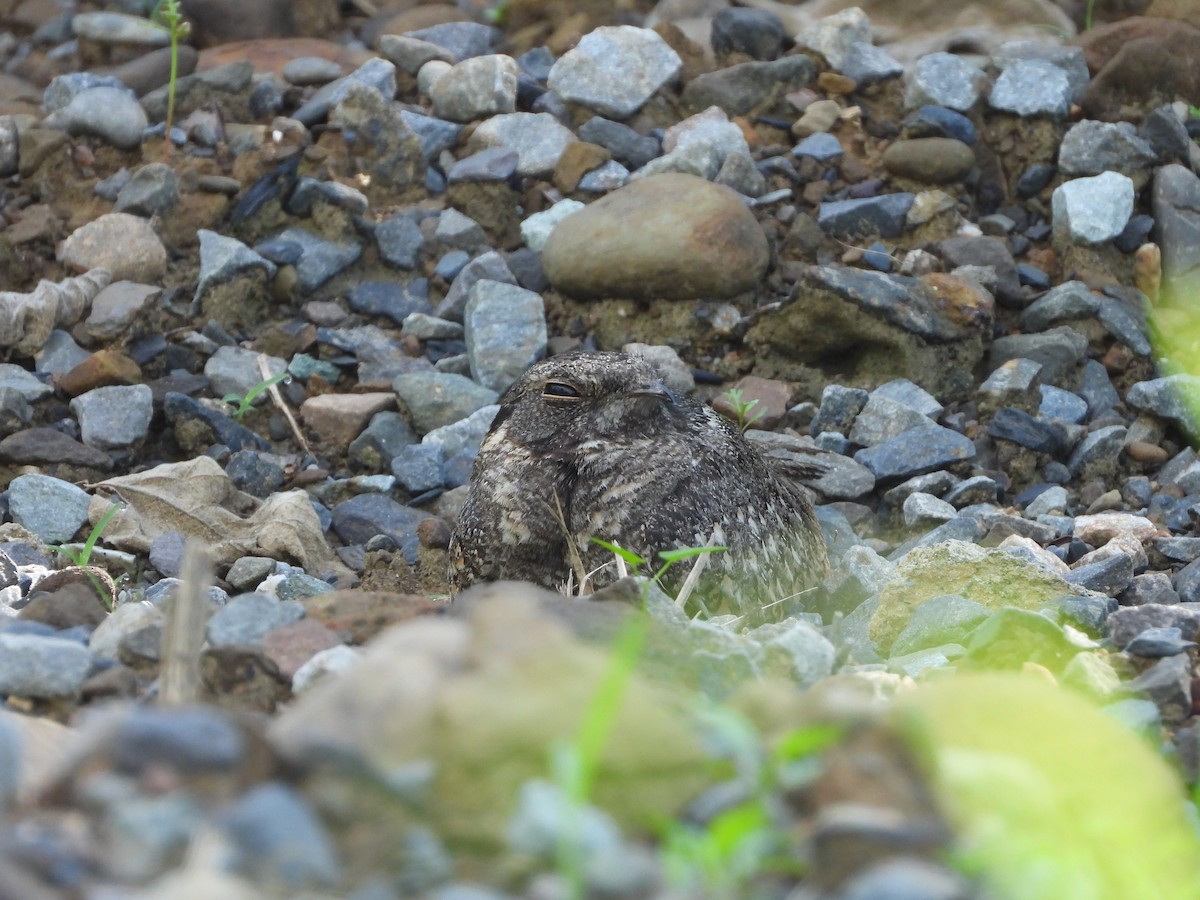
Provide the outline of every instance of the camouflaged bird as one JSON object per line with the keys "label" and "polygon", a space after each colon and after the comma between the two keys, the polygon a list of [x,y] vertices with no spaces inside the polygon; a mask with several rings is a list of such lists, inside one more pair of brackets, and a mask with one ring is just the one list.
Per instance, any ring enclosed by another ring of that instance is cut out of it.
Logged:
{"label": "camouflaged bird", "polygon": [[[481,447],[450,547],[450,580],[453,593],[480,581],[521,579],[552,588],[564,584],[572,572],[572,547],[597,588],[618,578],[612,553],[590,541],[592,537],[614,543],[656,563],[658,551],[718,544],[728,549],[709,555],[697,593],[708,612],[738,612],[752,621],[774,620],[804,607],[802,594],[828,571],[826,544],[806,492],[784,470],[785,463],[761,456],[736,426],[696,399],[675,393],[664,384],[659,371],[646,359],[617,352],[574,352],[532,365],[502,396],[499,411]],[[670,592],[682,583],[692,562],[684,561],[669,570],[665,586]]]}

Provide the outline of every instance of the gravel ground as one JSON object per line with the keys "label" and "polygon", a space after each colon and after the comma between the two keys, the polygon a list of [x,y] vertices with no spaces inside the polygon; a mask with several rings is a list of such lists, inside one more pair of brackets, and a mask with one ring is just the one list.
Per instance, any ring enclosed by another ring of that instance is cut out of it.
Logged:
{"label": "gravel ground", "polygon": [[[1200,18],[1184,4],[1156,3],[1141,17],[1099,8],[1093,28],[1068,41],[1082,11],[1047,2],[966,4],[989,28],[947,28],[948,13],[894,4],[478,3],[192,2],[168,131],[169,38],[140,0],[72,5],[0,3],[0,468],[0,809],[0,895],[19,897],[644,897],[943,898],[1196,896],[1194,808],[1182,800],[1200,763],[1193,695],[1200,610],[1197,322]],[[735,620],[689,621],[652,586],[623,581],[586,600],[506,584],[447,601],[446,549],[477,451],[504,390],[536,359],[577,349],[626,349],[653,357],[670,383],[738,416],[764,452],[823,464],[813,486],[834,569],[800,616],[743,631]],[[617,642],[645,642],[618,718],[604,727],[597,702]],[[600,760],[577,733],[581,718],[608,737]],[[1075,828],[1116,811],[1129,818],[1109,832]],[[592,788],[570,792],[570,754]]]}

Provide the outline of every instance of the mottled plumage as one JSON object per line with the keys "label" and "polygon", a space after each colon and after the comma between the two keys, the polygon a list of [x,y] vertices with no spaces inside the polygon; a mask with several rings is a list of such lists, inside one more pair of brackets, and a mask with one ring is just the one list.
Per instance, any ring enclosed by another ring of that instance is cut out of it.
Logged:
{"label": "mottled plumage", "polygon": [[[712,613],[721,609],[746,614],[753,620],[776,619],[804,605],[798,593],[811,586],[828,570],[824,539],[805,491],[748,443],[737,427],[699,401],[670,391],[649,361],[621,353],[569,353],[533,365],[501,398],[499,412],[482,445],[450,548],[452,589],[456,592],[476,582],[519,578],[552,588],[565,582],[572,569],[569,539],[598,586],[617,578],[612,554],[589,541],[596,536],[656,561],[657,551],[705,545],[714,539],[729,550],[709,556],[698,594]],[[693,563],[680,562],[669,572],[668,588],[680,584]]]}

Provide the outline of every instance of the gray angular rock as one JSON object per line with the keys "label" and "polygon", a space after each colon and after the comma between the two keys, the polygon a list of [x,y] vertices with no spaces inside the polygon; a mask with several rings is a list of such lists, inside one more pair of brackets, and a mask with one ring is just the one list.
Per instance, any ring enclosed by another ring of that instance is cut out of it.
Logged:
{"label": "gray angular rock", "polygon": [[84,490],[68,481],[37,473],[20,474],[10,482],[8,490],[9,511],[15,523],[27,529],[48,544],[60,544],[72,540],[88,519],[88,508],[91,498]]}
{"label": "gray angular rock", "polygon": [[840,68],[841,73],[853,79],[859,87],[866,87],[902,75],[905,67],[887,52],[867,42],[858,41],[851,44],[844,56]]}
{"label": "gray angular rock", "polygon": [[173,169],[164,163],[151,163],[137,169],[118,193],[114,210],[147,217],[162,214],[173,208],[179,201],[180,196],[177,178]]}
{"label": "gray angular rock", "polygon": [[437,372],[424,373],[409,373],[398,376],[392,385],[400,401],[408,411],[415,429],[422,434],[459,421],[482,407],[496,403],[499,398],[498,393],[460,375]]}
{"label": "gray angular rock", "polygon": [[309,127],[323,120],[331,109],[344,100],[354,84],[365,85],[375,90],[387,101],[391,101],[396,95],[396,68],[394,64],[384,59],[376,57],[368,60],[351,74],[323,86],[297,110],[292,114],[292,118]]}
{"label": "gray angular rock", "polygon": [[548,76],[548,86],[566,101],[580,104],[602,115],[618,119],[628,118],[639,109],[662,87],[677,77],[682,67],[682,61],[676,52],[653,30],[628,26],[602,26],[591,31],[553,65]]}
{"label": "gray angular rock", "polygon": [[943,52],[936,52],[922,57],[913,65],[907,75],[905,95],[905,107],[912,109],[931,104],[962,112],[970,110],[978,100],[983,77],[982,71],[961,56]]}
{"label": "gray angular rock", "polygon": [[516,286],[483,279],[471,288],[464,312],[465,337],[472,377],[476,382],[493,391],[502,392],[510,386],[521,373],[545,354],[547,339],[544,303],[540,295]]}
{"label": "gray angular rock", "polygon": [[[335,275],[356,262],[362,254],[364,248],[357,241],[333,242],[303,228],[293,227],[282,231],[270,240],[274,243],[289,242],[298,244],[303,252],[296,266],[299,288],[305,293],[311,293]],[[259,244],[256,249],[263,250],[265,245]]]}
{"label": "gray angular rock", "polygon": [[76,94],[65,107],[51,114],[44,123],[52,127],[59,127],[73,135],[85,135],[99,137],[120,150],[131,150],[139,146],[148,123],[148,117],[141,104],[128,90],[102,86],[89,89]]}
{"label": "gray angular rock", "polygon": [[1057,119],[1065,118],[1069,114],[1072,90],[1068,75],[1063,69],[1048,61],[1035,59],[1019,59],[1006,66],[996,81],[989,95],[989,104],[994,108],[1026,117],[1047,116]]}
{"label": "gray angular rock", "polygon": [[898,237],[904,229],[908,213],[916,197],[911,193],[901,192],[860,199],[851,199],[820,203],[817,222],[825,232],[836,236],[851,237],[867,237],[875,235],[887,238]]}
{"label": "gray angular rock", "polygon": [[573,132],[548,113],[511,112],[492,116],[478,126],[473,133],[469,143],[470,149],[505,148],[515,151],[517,155],[516,173],[525,176],[544,176],[551,173],[568,144],[577,140]]}
{"label": "gray angular rock", "polygon": [[1059,147],[1058,165],[1063,174],[1070,176],[1094,176],[1112,172],[1130,175],[1154,165],[1157,156],[1148,143],[1139,136],[1133,126],[1126,122],[1113,123],[1090,120],[1084,120],[1072,126],[1065,134]]}
{"label": "gray angular rock", "polygon": [[854,460],[870,469],[879,481],[899,480],[974,458],[976,450],[972,441],[963,435],[938,425],[932,427],[913,429],[872,447],[865,448],[854,455]]}
{"label": "gray angular rock", "polygon": [[772,106],[787,93],[807,86],[816,75],[816,68],[812,60],[801,53],[769,62],[746,62],[698,75],[687,83],[682,94],[683,104],[690,110],[699,111],[716,105],[730,116],[746,115],[756,108]]}
{"label": "gray angular rock", "polygon": [[86,445],[106,449],[128,448],[146,439],[153,412],[153,398],[151,389],[146,384],[133,385],[115,385],[95,388],[72,399],[70,405],[80,424],[81,439]]}

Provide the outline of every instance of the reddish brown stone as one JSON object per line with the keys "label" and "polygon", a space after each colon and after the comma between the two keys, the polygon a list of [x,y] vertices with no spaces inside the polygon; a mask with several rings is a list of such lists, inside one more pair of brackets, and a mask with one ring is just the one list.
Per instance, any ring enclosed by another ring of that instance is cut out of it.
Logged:
{"label": "reddish brown stone", "polygon": [[105,348],[94,353],[67,372],[56,379],[56,386],[69,396],[74,397],[98,387],[114,385],[132,385],[142,383],[142,372],[133,360],[115,348]]}
{"label": "reddish brown stone", "polygon": [[262,639],[262,651],[278,668],[281,677],[289,681],[293,678],[297,670],[317,653],[343,643],[336,634],[318,621],[306,618],[268,631]]}
{"label": "reddish brown stone", "polygon": [[[785,382],[753,376],[745,376],[732,386],[732,390],[740,391],[742,404],[754,403],[746,410],[743,424],[747,424],[757,428],[771,428],[781,420],[787,411],[793,388]],[[736,422],[738,421],[738,412],[727,392],[714,399],[713,408]]]}
{"label": "reddish brown stone", "polygon": [[351,644],[362,644],[390,625],[422,615],[435,614],[446,606],[418,595],[352,590],[341,590],[302,600],[308,618],[322,623]]}

